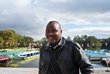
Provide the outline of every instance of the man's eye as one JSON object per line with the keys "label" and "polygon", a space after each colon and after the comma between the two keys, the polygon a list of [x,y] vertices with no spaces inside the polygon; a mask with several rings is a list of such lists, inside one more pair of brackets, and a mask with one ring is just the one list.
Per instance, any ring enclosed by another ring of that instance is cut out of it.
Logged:
{"label": "man's eye", "polygon": [[57,30],[52,30],[52,32],[57,32]]}

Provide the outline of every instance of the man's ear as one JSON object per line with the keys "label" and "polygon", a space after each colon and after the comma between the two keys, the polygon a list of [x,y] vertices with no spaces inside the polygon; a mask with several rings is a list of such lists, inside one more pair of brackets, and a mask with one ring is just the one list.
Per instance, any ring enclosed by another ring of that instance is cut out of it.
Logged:
{"label": "man's ear", "polygon": [[60,30],[60,31],[62,35],[62,30]]}
{"label": "man's ear", "polygon": [[46,30],[45,32],[45,37],[46,35]]}

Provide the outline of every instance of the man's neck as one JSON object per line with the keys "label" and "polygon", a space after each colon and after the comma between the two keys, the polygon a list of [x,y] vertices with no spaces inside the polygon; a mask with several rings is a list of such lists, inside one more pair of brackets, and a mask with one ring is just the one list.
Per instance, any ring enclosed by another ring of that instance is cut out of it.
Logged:
{"label": "man's neck", "polygon": [[55,49],[56,48],[61,44],[62,38],[60,38],[58,42],[59,43],[57,43],[54,45],[48,44]]}

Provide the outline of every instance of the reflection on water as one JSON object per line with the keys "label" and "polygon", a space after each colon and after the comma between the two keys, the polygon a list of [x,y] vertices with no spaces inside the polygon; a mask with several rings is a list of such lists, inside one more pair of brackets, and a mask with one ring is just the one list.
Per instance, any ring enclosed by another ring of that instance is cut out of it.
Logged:
{"label": "reflection on water", "polygon": [[101,67],[99,68],[104,67],[110,66],[110,60],[107,60],[107,58],[110,59],[110,50],[106,50],[104,49],[102,50],[94,50],[96,51],[90,50],[85,50],[85,53],[88,57],[92,63],[95,68],[98,68]]}
{"label": "reflection on water", "polygon": [[38,58],[35,56],[38,56],[39,52],[40,51],[34,51],[36,50],[31,51],[29,50],[27,51],[21,50],[17,51],[5,52],[0,52],[0,67],[18,67],[19,65],[24,63],[28,61],[28,62],[33,60],[34,59]]}
{"label": "reflection on water", "polygon": [[18,65],[19,63],[20,62],[25,60],[21,58],[22,59],[10,59],[6,61],[2,61],[0,64],[0,67],[14,67]]}
{"label": "reflection on water", "polygon": [[12,59],[6,63],[2,63],[1,62],[0,67],[18,67],[22,64],[24,64],[28,62],[32,62],[31,61],[36,59],[37,58],[39,57],[35,56],[37,55],[26,58],[20,58]]}
{"label": "reflection on water", "polygon": [[94,68],[104,68],[104,66],[100,64],[92,64]]}

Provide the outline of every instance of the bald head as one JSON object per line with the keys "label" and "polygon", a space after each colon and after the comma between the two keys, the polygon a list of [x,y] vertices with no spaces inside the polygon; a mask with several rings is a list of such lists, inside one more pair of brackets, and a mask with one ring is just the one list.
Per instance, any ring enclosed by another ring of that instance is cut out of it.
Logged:
{"label": "bald head", "polygon": [[47,28],[48,26],[52,26],[57,25],[55,26],[61,30],[61,26],[59,22],[57,21],[51,21],[47,24]]}

